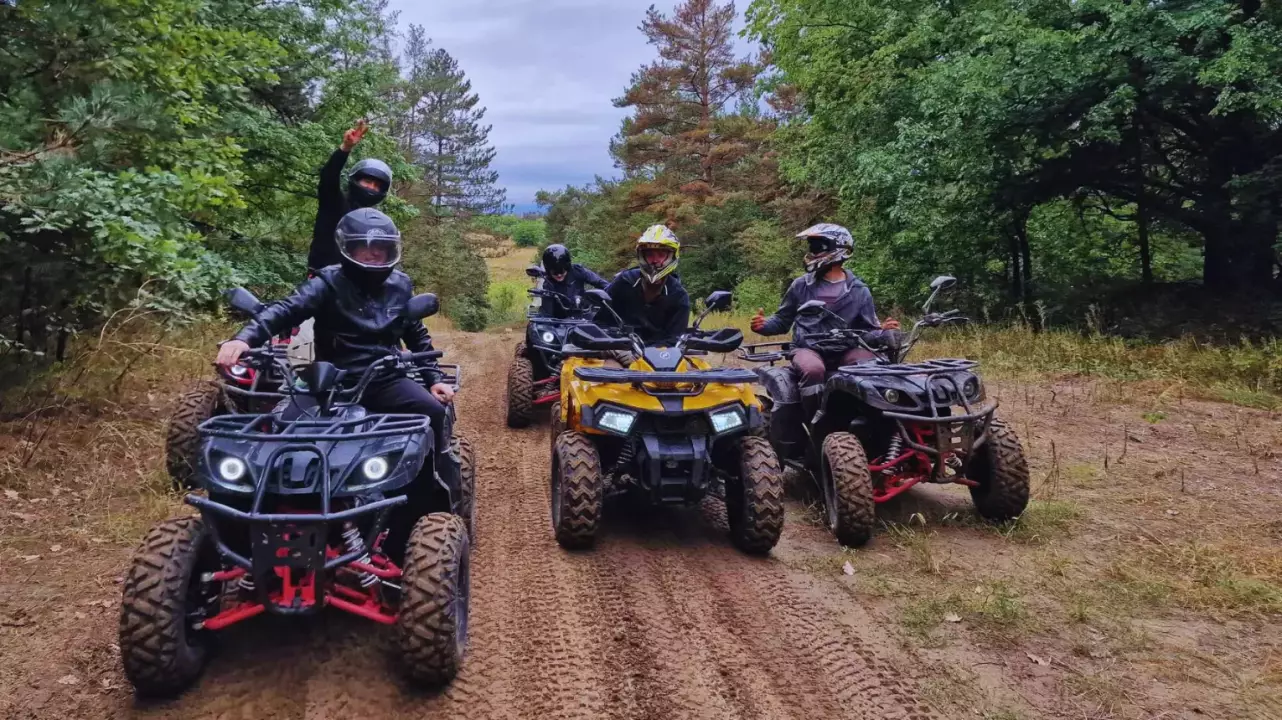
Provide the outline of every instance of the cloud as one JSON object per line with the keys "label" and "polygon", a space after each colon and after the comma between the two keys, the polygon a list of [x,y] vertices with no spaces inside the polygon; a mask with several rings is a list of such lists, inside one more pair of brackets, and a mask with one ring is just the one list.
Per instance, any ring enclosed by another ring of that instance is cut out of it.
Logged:
{"label": "cloud", "polygon": [[530,204],[536,191],[592,182],[596,175],[615,176],[607,145],[628,111],[612,107],[611,101],[622,94],[633,72],[656,57],[638,27],[651,3],[668,12],[675,3],[649,0],[390,0],[389,9],[398,12],[402,33],[411,23],[422,25],[435,46],[448,50],[458,61],[487,110],[485,122],[493,126],[489,139],[498,151],[495,166],[513,204]]}

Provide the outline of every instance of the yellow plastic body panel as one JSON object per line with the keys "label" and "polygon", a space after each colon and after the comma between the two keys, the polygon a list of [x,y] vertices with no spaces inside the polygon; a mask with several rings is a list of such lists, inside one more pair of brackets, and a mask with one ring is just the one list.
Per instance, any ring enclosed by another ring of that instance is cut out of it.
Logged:
{"label": "yellow plastic body panel", "polygon": [[[604,383],[584,381],[575,377],[574,370],[579,367],[602,367],[605,361],[596,358],[568,357],[562,364],[560,380],[561,396],[561,411],[564,427],[590,434],[606,434],[601,431],[581,426],[581,407],[593,407],[600,401],[645,412],[661,414],[666,413],[660,399],[629,383]],[[740,401],[746,407],[760,407],[760,402],[749,383],[737,384],[708,383],[701,393],[682,398],[682,412],[696,412]],[[698,358],[684,358],[678,366],[677,372],[713,369],[710,365]],[[638,359],[628,368],[633,371],[653,372],[653,368],[643,359]]]}

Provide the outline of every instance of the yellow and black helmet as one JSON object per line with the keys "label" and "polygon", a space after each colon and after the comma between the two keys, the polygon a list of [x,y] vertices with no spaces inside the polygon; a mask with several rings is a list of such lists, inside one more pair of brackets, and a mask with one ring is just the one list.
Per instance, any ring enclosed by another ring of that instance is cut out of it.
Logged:
{"label": "yellow and black helmet", "polygon": [[[680,243],[676,235],[669,228],[659,223],[648,228],[638,239],[636,245],[636,251],[640,270],[646,281],[652,284],[657,283],[676,270],[679,261]],[[647,262],[645,255],[648,249],[659,249],[668,251],[667,258],[657,264]]]}

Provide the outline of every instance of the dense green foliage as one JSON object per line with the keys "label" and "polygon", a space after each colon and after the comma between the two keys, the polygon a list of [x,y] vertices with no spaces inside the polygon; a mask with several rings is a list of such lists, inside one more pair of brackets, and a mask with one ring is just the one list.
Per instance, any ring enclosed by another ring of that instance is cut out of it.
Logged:
{"label": "dense green foliage", "polygon": [[476,227],[496,236],[507,238],[513,241],[518,247],[540,247],[546,245],[546,224],[542,218],[534,217],[520,217],[513,215],[483,215],[474,217],[471,223]]}
{"label": "dense green foliage", "polygon": [[[26,0],[15,7],[0,6],[0,222],[0,356],[63,349],[69,334],[98,326],[123,307],[177,318],[193,309],[211,307],[219,292],[233,283],[246,283],[270,296],[282,294],[301,279],[314,214],[318,170],[357,118],[368,118],[372,128],[352,157],[382,157],[394,167],[397,194],[383,206],[402,224],[419,214],[413,200],[438,193],[421,191],[426,173],[414,124],[426,80],[418,57],[407,64],[392,55],[395,27],[384,0],[153,0]],[[452,289],[482,304],[486,277],[481,273],[450,273]],[[422,226],[407,227],[407,243],[440,244]],[[467,301],[453,302],[467,314]]]}
{"label": "dense green foliage", "polygon": [[[835,221],[850,226],[858,245],[852,268],[868,281],[882,305],[914,305],[935,273],[957,274],[973,310],[1079,322],[1092,304],[1107,304],[1137,288],[1152,298],[1170,296],[1172,282],[1194,296],[1247,289],[1249,303],[1265,302],[1279,293],[1278,216],[1282,187],[1282,7],[1253,0],[1187,0],[1157,3],[1137,0],[921,2],[874,0],[754,0],[748,10],[748,33],[763,43],[763,62],[733,60],[724,31],[726,3],[687,0],[668,18],[652,11],[642,26],[660,58],[640,70],[618,104],[636,108],[611,147],[625,172],[623,180],[541,194],[551,239],[561,238],[605,271],[630,262],[629,242],[648,222],[665,221],[683,238],[682,277],[694,292],[734,286],[745,305],[766,305],[800,268],[801,249],[790,236],[815,220]],[[755,71],[758,103],[732,102],[708,90],[733,91],[748,67]]]}

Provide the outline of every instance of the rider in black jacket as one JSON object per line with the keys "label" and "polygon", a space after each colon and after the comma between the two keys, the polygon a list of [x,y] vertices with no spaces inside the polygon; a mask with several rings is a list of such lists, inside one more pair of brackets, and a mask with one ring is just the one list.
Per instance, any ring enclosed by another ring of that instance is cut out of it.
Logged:
{"label": "rider in black jacket", "polygon": [[316,274],[321,268],[339,264],[342,259],[338,247],[334,241],[334,233],[340,220],[351,210],[376,206],[385,199],[391,187],[392,175],[390,167],[381,160],[370,158],[358,162],[349,174],[347,196],[341,189],[341,175],[350,153],[367,131],[367,124],[362,121],[345,133],[343,141],[321,170],[318,186],[318,207],[308,259],[309,273]]}
{"label": "rider in black jacket", "polygon": [[554,298],[544,298],[541,304],[541,311],[549,317],[564,318],[568,316],[588,284],[597,288],[606,288],[609,283],[585,266],[573,263],[568,248],[560,244],[551,244],[542,253],[542,263],[545,273],[543,289],[558,293],[568,298],[571,303],[571,308],[566,308]]}
{"label": "rider in black jacket", "polygon": [[[216,363],[227,368],[236,363],[242,353],[310,317],[315,317],[315,357],[347,370],[362,372],[374,361],[400,350],[401,342],[413,353],[433,350],[432,341],[423,323],[404,314],[413,291],[410,277],[393,269],[401,257],[401,237],[391,219],[375,209],[368,208],[352,211],[339,222],[335,235],[341,261],[339,265],[324,268],[297,288],[291,296],[270,305],[220,348]],[[421,369],[427,388],[408,377],[385,375],[370,384],[360,404],[374,412],[429,415],[434,432],[438,457],[436,466],[458,478],[458,463],[449,455],[445,404],[452,402],[453,388],[441,382],[441,373],[430,364]]]}

